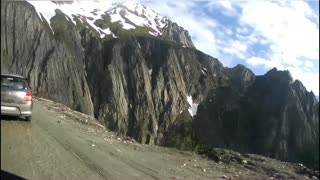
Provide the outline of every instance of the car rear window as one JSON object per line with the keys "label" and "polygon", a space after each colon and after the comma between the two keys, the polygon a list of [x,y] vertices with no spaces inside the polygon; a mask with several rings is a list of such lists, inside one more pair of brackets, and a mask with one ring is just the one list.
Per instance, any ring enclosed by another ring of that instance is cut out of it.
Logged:
{"label": "car rear window", "polygon": [[26,89],[26,83],[24,79],[13,77],[5,76],[1,76],[1,89],[6,89],[19,90]]}

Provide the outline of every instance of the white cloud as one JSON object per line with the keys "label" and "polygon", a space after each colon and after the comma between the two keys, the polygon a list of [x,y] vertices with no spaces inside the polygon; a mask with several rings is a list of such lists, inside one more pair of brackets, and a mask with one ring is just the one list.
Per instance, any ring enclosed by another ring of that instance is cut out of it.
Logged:
{"label": "white cloud", "polygon": [[202,10],[196,8],[198,5],[196,1],[175,1],[165,0],[163,1],[154,1],[146,2],[147,5],[156,11],[168,17],[173,21],[176,22],[187,30],[192,38],[193,41],[196,48],[202,51],[215,57],[220,58],[219,55],[220,55],[219,48],[217,44],[217,39],[216,35],[213,30],[217,27],[217,22],[212,18],[202,13]]}
{"label": "white cloud", "polygon": [[296,79],[298,79],[302,82],[308,91],[310,91],[312,90],[315,95],[319,95],[319,72],[305,71],[307,70],[297,67],[290,67],[288,69],[293,77],[300,77]]}
{"label": "white cloud", "polygon": [[228,27],[223,26],[215,19],[211,17],[207,14],[203,13],[203,8],[217,8],[222,7],[226,10],[224,12],[228,11],[235,13],[234,5],[227,1],[212,1],[202,2],[205,4],[203,6],[199,6],[199,1],[192,0],[188,1],[175,1],[165,0],[163,1],[147,1],[146,5],[165,16],[169,17],[172,21],[176,22],[181,26],[185,28],[189,33],[193,41],[196,48],[214,57],[219,59],[225,66],[231,66],[235,60],[241,58],[245,58],[245,52],[247,49],[247,45],[235,39],[229,38],[235,33]]}
{"label": "white cloud", "polygon": [[270,69],[276,67],[279,69],[284,69],[284,67],[280,62],[273,60],[268,60],[260,57],[256,57],[255,56],[248,58],[246,61],[246,63],[254,67],[258,67],[261,66],[266,69]]}
{"label": "white cloud", "polygon": [[248,27],[242,26],[241,28],[241,26],[237,28],[237,33],[240,34],[244,34],[248,35],[249,31]]}
{"label": "white cloud", "polygon": [[[147,5],[176,22],[181,26],[188,30],[197,49],[219,59],[226,67],[240,63],[246,63],[252,66],[254,72],[263,70],[267,71],[271,68],[276,67],[280,70],[284,70],[288,69],[291,73],[294,79],[299,79],[306,86],[308,90],[313,90],[315,94],[319,94],[319,56],[319,15],[304,1],[227,1],[223,0],[215,1],[198,1],[194,0],[182,1],[175,1],[166,0],[162,1],[150,1]],[[229,18],[233,18],[231,22],[226,22],[225,18],[210,16],[210,13],[204,14],[204,8],[211,12],[218,11]],[[223,25],[229,23],[228,27]],[[229,28],[233,26],[233,30]]]}
{"label": "white cloud", "polygon": [[294,9],[295,12],[298,12],[298,14],[302,14],[309,17],[313,16],[314,14],[312,10],[308,4],[302,1],[293,1],[288,5],[293,9]]}
{"label": "white cloud", "polygon": [[308,90],[313,90],[315,94],[319,94],[319,67],[311,65],[319,63],[319,27],[316,25],[320,23],[312,21],[316,15],[305,1],[291,1],[287,3],[278,4],[271,1],[249,1],[246,3],[241,4],[242,12],[243,12],[240,17],[240,24],[252,27],[255,31],[255,33],[264,38],[270,43],[269,56],[265,59],[256,57],[248,59],[247,63],[253,66],[266,68],[276,67],[279,69],[288,69],[291,73],[294,79],[299,79],[306,86]]}
{"label": "white cloud", "polygon": [[224,41],[224,43],[219,47],[224,47],[219,49],[225,54],[227,54],[235,56],[241,59],[242,59],[246,58],[247,44],[242,43],[241,41],[235,40],[226,40],[228,41]]}
{"label": "white cloud", "polygon": [[266,38],[271,41],[278,51],[280,51],[276,53],[286,53],[296,57],[301,56],[314,59],[318,59],[319,49],[319,30],[316,25],[304,16],[307,10],[303,10],[298,11],[294,8],[286,7],[282,7],[274,3],[265,1],[253,1],[252,3],[248,3],[243,5],[243,13],[240,19],[242,23],[252,26],[259,33]]}
{"label": "white cloud", "polygon": [[223,14],[227,16],[235,16],[237,15],[237,11],[235,7],[231,2],[232,1],[222,0],[216,0],[214,1],[208,1],[206,4],[207,8],[211,11],[217,11],[215,10],[220,9]]}

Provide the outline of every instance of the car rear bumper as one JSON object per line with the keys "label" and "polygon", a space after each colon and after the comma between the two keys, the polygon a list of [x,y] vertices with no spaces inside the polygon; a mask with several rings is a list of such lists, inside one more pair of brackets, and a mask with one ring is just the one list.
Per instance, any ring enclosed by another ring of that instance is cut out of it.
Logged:
{"label": "car rear bumper", "polygon": [[32,112],[33,104],[31,101],[30,103],[24,104],[5,103],[1,103],[1,115],[5,115],[20,116],[28,116],[32,115]]}

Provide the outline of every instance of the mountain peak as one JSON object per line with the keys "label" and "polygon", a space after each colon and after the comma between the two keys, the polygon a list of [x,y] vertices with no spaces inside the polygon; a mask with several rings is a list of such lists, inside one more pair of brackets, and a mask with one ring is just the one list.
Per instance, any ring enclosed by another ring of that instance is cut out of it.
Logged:
{"label": "mountain peak", "polygon": [[[135,30],[132,32],[139,32],[143,31],[144,35],[149,35],[156,36],[164,40],[172,41],[186,47],[194,47],[191,38],[186,30],[174,23],[166,17],[162,16],[150,8],[142,4],[138,1],[121,1],[117,2],[103,1],[72,1],[68,2],[46,1],[33,1],[29,0],[29,4],[33,5],[41,20],[47,22],[53,34],[55,33],[51,26],[51,18],[55,16],[57,9],[65,15],[67,20],[70,20],[76,27],[79,23],[83,27],[88,28],[98,33],[95,33],[102,38],[109,35],[114,38],[117,38],[119,28],[124,31],[129,30]],[[111,27],[118,27],[114,29]]]}
{"label": "mountain peak", "polygon": [[290,72],[287,70],[278,70],[275,66],[273,69],[269,70],[266,74],[267,77],[273,78],[284,81],[291,82],[293,81],[293,79]]}
{"label": "mountain peak", "polygon": [[149,34],[156,36],[162,35],[163,28],[166,26],[167,22],[167,18],[164,17],[150,8],[143,5],[137,1],[124,1],[126,2],[117,3],[117,5],[113,8],[106,12],[108,14],[111,16],[111,21],[114,22],[120,22],[123,26],[124,29],[134,29],[137,27],[143,27],[148,29],[149,30]]}

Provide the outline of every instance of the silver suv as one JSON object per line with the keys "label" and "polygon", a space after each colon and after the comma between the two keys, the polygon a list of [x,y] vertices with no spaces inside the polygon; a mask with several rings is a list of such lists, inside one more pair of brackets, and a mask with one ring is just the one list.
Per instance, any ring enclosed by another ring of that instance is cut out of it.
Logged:
{"label": "silver suv", "polygon": [[17,116],[21,117],[25,117],[26,122],[27,121],[31,121],[32,117],[33,102],[32,97],[32,92],[30,87],[27,82],[26,78],[22,76],[18,75],[6,74],[1,74],[1,115]]}

